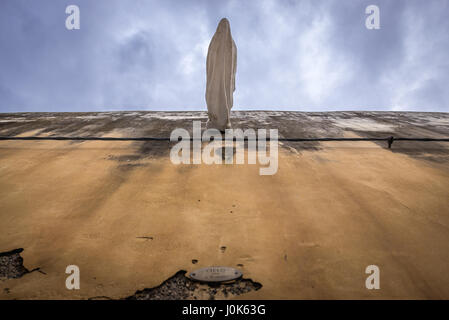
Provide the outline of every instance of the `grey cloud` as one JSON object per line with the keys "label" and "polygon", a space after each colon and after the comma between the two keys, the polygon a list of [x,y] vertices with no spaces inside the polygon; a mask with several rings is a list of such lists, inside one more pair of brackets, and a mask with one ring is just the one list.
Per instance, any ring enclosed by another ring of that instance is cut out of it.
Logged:
{"label": "grey cloud", "polygon": [[[387,0],[330,0],[276,1],[272,0],[248,1],[238,0],[216,1],[199,0],[185,1],[160,1],[138,0],[128,2],[117,0],[26,1],[22,0],[1,0],[0,5],[0,111],[82,111],[139,109],[160,110],[205,110],[205,56],[209,42],[220,19],[225,16],[230,20],[232,32],[238,49],[238,63],[234,104],[236,109],[337,110],[348,109],[449,111],[449,92],[446,88],[449,74],[449,19],[449,1]],[[65,6],[76,3],[81,9],[81,29],[76,31],[65,30]],[[381,30],[365,29],[365,7],[371,4],[379,5],[381,13]]]}

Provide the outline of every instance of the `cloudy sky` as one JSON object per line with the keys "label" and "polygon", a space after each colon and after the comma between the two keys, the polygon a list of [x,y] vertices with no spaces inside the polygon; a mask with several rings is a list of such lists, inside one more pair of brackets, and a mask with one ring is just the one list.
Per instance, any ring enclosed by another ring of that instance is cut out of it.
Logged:
{"label": "cloudy sky", "polygon": [[[449,111],[449,1],[445,0],[367,0],[306,1],[294,0],[135,0],[131,1],[117,0],[0,0],[0,112],[27,111],[172,110],[205,110],[205,64],[208,46],[220,19],[225,16],[230,20],[232,34],[237,46],[238,57],[234,106],[236,110],[259,109],[320,111],[333,110],[390,110]],[[365,8],[372,4],[379,6],[381,29],[369,31],[365,26]],[[72,4],[80,6],[81,30],[66,30],[66,7]]]}

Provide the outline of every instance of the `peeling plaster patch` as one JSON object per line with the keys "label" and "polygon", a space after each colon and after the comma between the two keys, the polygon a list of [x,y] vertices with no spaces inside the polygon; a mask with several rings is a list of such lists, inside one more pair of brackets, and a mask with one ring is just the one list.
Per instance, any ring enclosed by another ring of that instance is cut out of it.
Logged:
{"label": "peeling plaster patch", "polygon": [[0,279],[5,279],[20,278],[25,274],[31,272],[23,266],[23,259],[19,254],[24,250],[21,248],[18,249],[16,249],[6,252],[0,253]]}
{"label": "peeling plaster patch", "polygon": [[226,283],[202,283],[194,281],[185,276],[186,271],[181,270],[158,286],[154,288],[139,290],[133,295],[125,299],[130,300],[205,300],[224,299],[258,290],[263,286],[259,283],[255,282],[250,279],[238,279],[232,282]]}

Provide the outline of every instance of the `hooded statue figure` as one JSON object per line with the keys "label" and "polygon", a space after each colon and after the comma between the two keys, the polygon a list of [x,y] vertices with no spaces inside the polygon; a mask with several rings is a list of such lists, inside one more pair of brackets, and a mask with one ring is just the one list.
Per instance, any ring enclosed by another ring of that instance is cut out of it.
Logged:
{"label": "hooded statue figure", "polygon": [[235,43],[232,38],[229,21],[224,17],[219,23],[216,31],[212,39],[208,50],[206,70],[207,71],[206,100],[208,111],[208,117],[207,128],[215,128],[223,132],[227,128],[231,128],[230,117],[230,111],[233,105],[233,93],[235,90],[235,79],[237,56],[237,51]]}

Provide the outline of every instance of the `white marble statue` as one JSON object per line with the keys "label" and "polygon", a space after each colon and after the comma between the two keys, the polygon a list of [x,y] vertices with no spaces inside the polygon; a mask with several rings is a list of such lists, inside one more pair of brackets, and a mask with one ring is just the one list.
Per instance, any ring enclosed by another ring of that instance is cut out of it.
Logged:
{"label": "white marble statue", "polygon": [[223,132],[227,128],[231,128],[230,115],[230,111],[233,105],[233,93],[235,90],[235,80],[237,56],[237,51],[235,43],[232,38],[229,21],[224,17],[219,23],[216,31],[209,46],[207,58],[207,64],[206,68],[207,72],[206,100],[208,111],[208,117],[207,128],[215,128]]}

